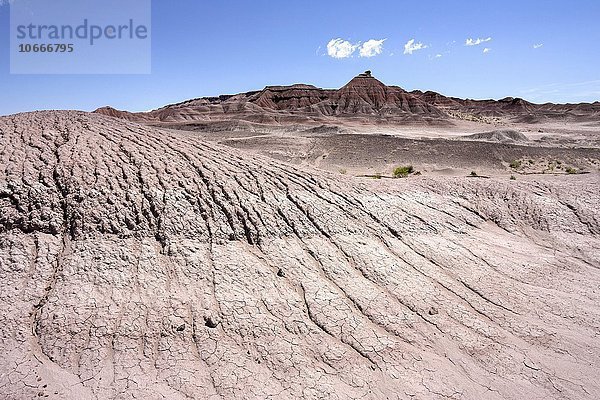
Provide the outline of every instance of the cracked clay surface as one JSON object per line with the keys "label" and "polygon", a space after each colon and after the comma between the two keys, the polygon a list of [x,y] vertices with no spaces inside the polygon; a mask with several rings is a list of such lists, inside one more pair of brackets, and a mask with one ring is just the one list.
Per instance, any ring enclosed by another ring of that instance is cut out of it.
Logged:
{"label": "cracked clay surface", "polygon": [[461,178],[422,178],[388,181],[355,180],[297,167],[206,142],[187,134],[160,130],[82,112],[39,112],[0,118],[0,399],[600,399],[600,199],[597,173],[568,180],[507,182]]}

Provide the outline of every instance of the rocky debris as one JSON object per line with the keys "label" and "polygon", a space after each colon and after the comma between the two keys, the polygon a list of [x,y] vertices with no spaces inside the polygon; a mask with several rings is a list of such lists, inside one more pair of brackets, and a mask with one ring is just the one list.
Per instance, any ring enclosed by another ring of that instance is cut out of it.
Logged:
{"label": "rocky debris", "polygon": [[286,164],[202,141],[196,136],[80,112],[38,112],[0,118],[0,272],[0,358],[0,397],[10,399],[42,397],[53,399],[252,399],[451,398],[474,399],[595,399],[600,397],[600,291],[600,227],[598,175],[582,176],[575,187],[570,182],[473,180],[459,178],[362,181]]}
{"label": "rocky debris", "polygon": [[207,316],[204,317],[205,322],[205,326],[212,329],[216,328],[218,325],[218,323],[213,317]]}

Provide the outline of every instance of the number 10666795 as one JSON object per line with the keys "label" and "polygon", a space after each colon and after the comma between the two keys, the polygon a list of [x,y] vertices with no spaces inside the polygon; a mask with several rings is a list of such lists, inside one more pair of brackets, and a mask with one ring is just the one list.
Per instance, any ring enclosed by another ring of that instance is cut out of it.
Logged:
{"label": "number 10666795", "polygon": [[75,50],[73,44],[19,44],[19,52],[22,53],[71,53]]}

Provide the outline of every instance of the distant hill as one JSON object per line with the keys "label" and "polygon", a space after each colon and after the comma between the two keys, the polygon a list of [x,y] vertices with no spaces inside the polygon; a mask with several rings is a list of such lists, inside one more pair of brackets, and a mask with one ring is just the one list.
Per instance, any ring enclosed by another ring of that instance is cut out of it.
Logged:
{"label": "distant hill", "polygon": [[559,120],[579,122],[600,122],[600,103],[566,104],[534,104],[522,99],[509,97],[499,100],[476,100],[453,98],[431,91],[407,91],[397,86],[388,86],[375,78],[368,71],[355,77],[340,89],[322,89],[311,85],[299,84],[288,86],[267,86],[263,90],[231,95],[193,99],[148,112],[132,113],[108,107],[99,108],[95,112],[113,117],[134,121],[158,124],[172,124],[198,122],[239,121],[273,125],[296,123],[302,124],[323,123],[343,124],[348,123],[388,125],[403,124],[426,125],[451,125],[454,120],[466,120],[486,122],[507,119],[513,122],[534,123],[550,120]]}

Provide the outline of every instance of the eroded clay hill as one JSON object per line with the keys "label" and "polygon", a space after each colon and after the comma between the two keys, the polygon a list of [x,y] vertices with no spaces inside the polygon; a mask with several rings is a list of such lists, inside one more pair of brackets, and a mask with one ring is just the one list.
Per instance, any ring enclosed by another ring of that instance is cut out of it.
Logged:
{"label": "eroded clay hill", "polygon": [[311,85],[299,84],[288,86],[267,86],[263,90],[238,94],[195,99],[171,105],[145,113],[131,113],[104,106],[94,112],[128,120],[165,125],[179,123],[229,121],[242,121],[273,125],[295,123],[312,123],[324,121],[378,123],[384,124],[401,123],[411,123],[441,125],[447,124],[448,115],[436,107],[396,86],[387,86],[369,74],[365,73],[355,77],[338,90],[322,89]]}
{"label": "eroded clay hill", "polygon": [[600,253],[597,175],[581,176],[579,181],[515,182],[475,179],[415,179],[374,182],[339,178],[202,142],[193,136],[162,131],[98,115],[75,112],[40,112],[0,118],[0,223],[0,397],[4,399],[50,398],[55,399],[410,399],[597,399],[600,395]]}
{"label": "eroded clay hill", "polygon": [[305,124],[321,124],[381,126],[415,125],[422,126],[451,126],[459,120],[486,122],[496,122],[533,124],[552,121],[596,123],[600,120],[600,102],[576,104],[533,104],[522,99],[509,97],[499,100],[475,100],[450,97],[431,91],[424,92],[417,90],[409,92],[397,86],[389,86],[376,79],[369,71],[355,77],[339,89],[324,89],[304,84],[285,86],[266,86],[263,90],[237,94],[198,98],[166,106],[149,112],[135,113],[117,110],[111,107],[103,107],[94,112],[124,119],[164,126],[186,127],[186,124],[201,123],[243,122],[268,125]]}

